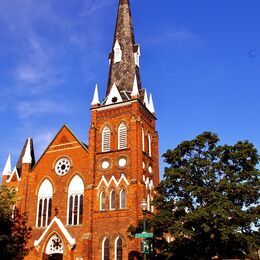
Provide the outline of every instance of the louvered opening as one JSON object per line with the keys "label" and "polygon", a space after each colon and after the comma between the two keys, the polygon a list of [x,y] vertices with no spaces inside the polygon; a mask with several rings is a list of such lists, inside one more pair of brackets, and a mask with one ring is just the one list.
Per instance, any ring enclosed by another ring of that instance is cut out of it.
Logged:
{"label": "louvered opening", "polygon": [[127,148],[127,128],[125,124],[123,123],[119,126],[118,133],[118,149],[123,149]]}
{"label": "louvered opening", "polygon": [[103,130],[102,133],[102,152],[105,152],[110,151],[110,128],[106,126]]}

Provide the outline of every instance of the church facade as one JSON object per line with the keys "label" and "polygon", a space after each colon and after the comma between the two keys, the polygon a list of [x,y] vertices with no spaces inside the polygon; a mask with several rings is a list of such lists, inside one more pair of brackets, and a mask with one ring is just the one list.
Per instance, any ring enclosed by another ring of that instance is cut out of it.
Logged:
{"label": "church facade", "polygon": [[2,184],[15,188],[18,194],[17,207],[23,212],[28,212],[28,225],[32,227],[32,236],[28,244],[33,247],[26,259],[70,259],[81,260],[89,259],[104,260],[115,259],[119,260],[126,259],[134,252],[140,252],[140,239],[134,239],[129,237],[128,229],[130,225],[136,226],[138,222],[143,217],[140,205],[143,200],[147,201],[149,211],[154,212],[152,204],[155,189],[159,181],[158,134],[156,130],[156,118],[152,96],[148,97],[146,89],[142,88],[139,67],[140,48],[135,42],[129,0],[119,0],[118,10],[112,50],[109,56],[110,67],[106,93],[103,101],[99,100],[98,86],[95,87],[93,99],[90,109],[91,117],[88,145],[78,139],[66,125],[62,127],[39,159],[35,161],[34,155],[33,140],[28,137],[22,150],[21,155],[15,167],[11,167],[10,156],[2,174]]}

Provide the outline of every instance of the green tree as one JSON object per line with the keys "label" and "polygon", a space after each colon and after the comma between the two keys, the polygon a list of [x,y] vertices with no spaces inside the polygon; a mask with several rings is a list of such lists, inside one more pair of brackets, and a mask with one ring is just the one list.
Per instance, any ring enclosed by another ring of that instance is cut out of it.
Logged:
{"label": "green tree", "polygon": [[259,246],[259,230],[258,232],[260,210],[259,203],[259,194],[260,188],[258,164],[259,156],[253,145],[247,141],[239,141],[234,146],[220,145],[218,136],[210,132],[204,132],[193,140],[183,142],[174,149],[166,152],[163,156],[168,165],[165,169],[164,178],[158,188],[158,195],[155,202],[158,212],[153,219],[154,228],[171,234],[174,239],[165,251],[175,259],[210,259],[216,255],[220,258],[233,256],[244,257]]}
{"label": "green tree", "polygon": [[17,259],[23,259],[23,257],[29,253],[30,248],[26,247],[27,242],[31,235],[31,229],[27,225],[27,218],[26,214],[20,214],[18,210],[14,207],[16,198],[14,189],[11,190],[4,186],[0,186],[0,259],[6,259],[10,260]]}

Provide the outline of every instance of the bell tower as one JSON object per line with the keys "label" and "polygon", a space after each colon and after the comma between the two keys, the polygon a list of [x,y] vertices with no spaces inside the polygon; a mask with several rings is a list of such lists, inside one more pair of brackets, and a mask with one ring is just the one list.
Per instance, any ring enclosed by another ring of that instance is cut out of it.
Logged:
{"label": "bell tower", "polygon": [[106,94],[101,102],[99,98],[98,86],[96,85],[91,106],[91,121],[89,133],[89,151],[93,186],[92,225],[92,255],[93,259],[107,259],[104,254],[109,254],[110,259],[115,259],[117,253],[115,249],[107,252],[108,248],[116,248],[117,239],[121,239],[123,248],[122,259],[127,259],[130,251],[140,251],[140,242],[136,239],[129,239],[127,231],[130,225],[136,225],[142,217],[142,212],[140,206],[142,200],[146,198],[149,212],[154,210],[152,204],[154,189],[159,182],[158,134],[156,130],[156,116],[152,96],[148,98],[147,91],[142,86],[139,67],[140,48],[135,41],[129,0],[119,0],[118,10],[112,49],[109,55],[109,73]]}

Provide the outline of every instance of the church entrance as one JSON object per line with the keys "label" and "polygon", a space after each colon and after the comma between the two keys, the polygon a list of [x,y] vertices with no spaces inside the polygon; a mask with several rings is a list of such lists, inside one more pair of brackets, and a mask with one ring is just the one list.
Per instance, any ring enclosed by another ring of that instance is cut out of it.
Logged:
{"label": "church entrance", "polygon": [[63,249],[64,247],[61,238],[56,234],[54,234],[50,239],[47,244],[44,256],[43,255],[43,260],[62,260],[63,258]]}
{"label": "church entrance", "polygon": [[43,259],[41,260],[62,260],[63,258],[63,254],[54,254],[50,255],[44,254]]}

